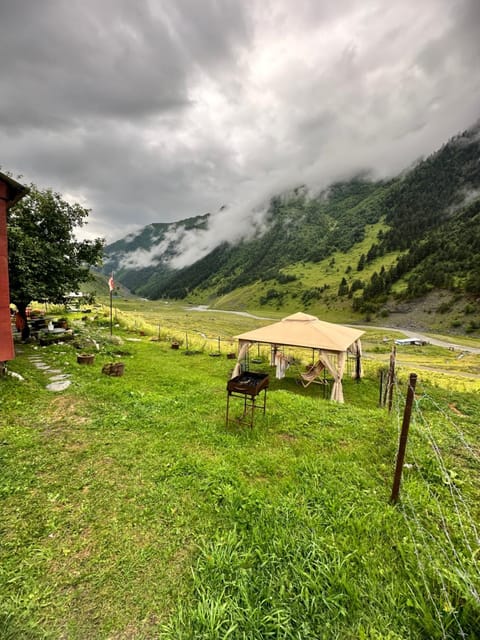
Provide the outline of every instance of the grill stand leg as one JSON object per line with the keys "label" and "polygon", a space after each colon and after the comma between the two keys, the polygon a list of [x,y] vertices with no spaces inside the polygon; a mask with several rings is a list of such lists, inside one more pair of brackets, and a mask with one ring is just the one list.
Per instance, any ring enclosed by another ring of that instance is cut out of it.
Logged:
{"label": "grill stand leg", "polygon": [[[231,420],[229,418],[229,414],[230,396],[242,398],[244,402],[243,407],[243,412],[242,417],[238,420],[241,422],[246,422],[253,429],[255,409],[263,409],[263,413],[265,416],[266,408],[267,388],[264,388],[263,404],[257,404],[256,400],[257,396],[253,395],[245,394],[240,395],[230,391],[227,391],[226,420],[226,427]],[[248,409],[250,409],[250,418],[248,421]],[[249,403],[246,402],[248,398]]]}

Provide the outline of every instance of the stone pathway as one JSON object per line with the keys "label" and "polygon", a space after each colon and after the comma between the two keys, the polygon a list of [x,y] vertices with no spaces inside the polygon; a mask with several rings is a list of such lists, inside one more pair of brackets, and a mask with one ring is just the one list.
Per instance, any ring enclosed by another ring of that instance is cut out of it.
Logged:
{"label": "stone pathway", "polygon": [[36,368],[42,371],[49,376],[49,382],[46,386],[47,390],[56,392],[65,390],[71,385],[70,374],[65,374],[59,369],[54,369],[45,363],[40,356],[33,355],[28,358]]}

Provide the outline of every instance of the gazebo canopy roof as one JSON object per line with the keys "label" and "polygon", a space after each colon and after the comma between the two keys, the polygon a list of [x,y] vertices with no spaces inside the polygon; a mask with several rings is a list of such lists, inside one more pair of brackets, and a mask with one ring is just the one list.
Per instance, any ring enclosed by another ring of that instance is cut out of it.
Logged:
{"label": "gazebo canopy roof", "polygon": [[321,321],[317,317],[299,312],[284,318],[278,322],[235,336],[239,340],[255,342],[269,343],[279,345],[315,348],[333,352],[344,352],[357,340],[363,335],[364,331],[336,324]]}

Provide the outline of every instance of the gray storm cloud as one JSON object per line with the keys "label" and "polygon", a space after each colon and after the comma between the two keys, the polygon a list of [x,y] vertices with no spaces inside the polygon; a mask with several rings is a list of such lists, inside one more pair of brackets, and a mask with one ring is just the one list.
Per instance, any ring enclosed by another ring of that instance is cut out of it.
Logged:
{"label": "gray storm cloud", "polygon": [[[394,174],[435,150],[450,137],[474,123],[480,117],[480,2],[473,0],[405,0],[401,3],[303,0],[202,0],[128,1],[61,0],[0,2],[0,143],[2,168],[44,187],[51,187],[92,209],[84,236],[104,235],[109,243],[153,222],[169,222],[212,211],[208,228],[178,236],[172,265],[182,266],[197,259],[222,242],[233,242],[262,230],[264,205],[272,195],[306,183],[314,194],[333,180],[368,170],[375,176]],[[157,259],[158,253],[137,256],[138,264]]]}
{"label": "gray storm cloud", "polygon": [[[182,226],[167,232],[160,243],[155,244],[148,250],[143,248],[139,248],[134,251],[129,252],[119,257],[120,267],[128,269],[139,269],[153,266],[163,261],[165,252],[180,242],[185,232],[186,231]],[[135,234],[131,234],[131,239],[135,238]]]}
{"label": "gray storm cloud", "polygon": [[216,247],[225,242],[236,244],[242,240],[249,239],[262,234],[265,230],[265,217],[268,207],[268,203],[261,206],[256,203],[252,205],[245,204],[241,206],[223,207],[217,212],[210,216],[206,229],[186,230],[176,245],[176,254],[169,262],[171,267],[177,269],[190,265],[208,254]]}

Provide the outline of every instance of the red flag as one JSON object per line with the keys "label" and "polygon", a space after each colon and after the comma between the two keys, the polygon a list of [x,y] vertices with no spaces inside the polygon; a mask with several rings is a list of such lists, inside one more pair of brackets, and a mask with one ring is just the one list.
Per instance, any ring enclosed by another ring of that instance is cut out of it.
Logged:
{"label": "red flag", "polygon": [[108,281],[109,289],[111,293],[114,289],[114,285],[113,272],[112,274]]}

